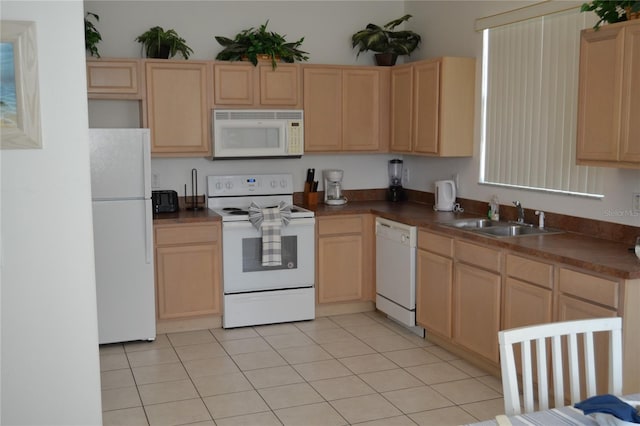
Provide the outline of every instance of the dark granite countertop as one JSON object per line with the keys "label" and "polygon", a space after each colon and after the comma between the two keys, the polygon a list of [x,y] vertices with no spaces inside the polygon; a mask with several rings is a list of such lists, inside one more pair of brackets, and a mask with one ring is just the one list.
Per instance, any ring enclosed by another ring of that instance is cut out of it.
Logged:
{"label": "dark granite countertop", "polygon": [[222,218],[212,210],[206,208],[198,210],[191,210],[181,209],[174,213],[157,213],[153,215],[153,221],[154,225],[163,225],[204,222],[221,222]]}

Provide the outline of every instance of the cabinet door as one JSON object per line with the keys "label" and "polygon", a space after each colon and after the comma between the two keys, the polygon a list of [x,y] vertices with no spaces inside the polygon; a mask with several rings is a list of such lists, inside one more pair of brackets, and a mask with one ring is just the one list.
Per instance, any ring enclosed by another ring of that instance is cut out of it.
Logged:
{"label": "cabinet door", "polygon": [[411,152],[412,146],[411,138],[413,118],[412,114],[413,108],[413,68],[409,65],[404,66],[394,66],[391,72],[391,144],[390,148],[392,152]]}
{"label": "cabinet door", "polygon": [[624,79],[623,90],[624,98],[622,124],[622,140],[620,156],[620,161],[640,163],[640,127],[637,121],[640,116],[640,21],[632,25],[628,25],[625,29],[625,50]]}
{"label": "cabinet door", "polygon": [[437,255],[424,250],[418,250],[417,255],[416,319],[419,325],[430,331],[451,339],[451,317],[452,295],[453,263],[452,259]]}
{"label": "cabinet door", "polygon": [[509,277],[505,280],[504,307],[504,316],[502,329],[508,329],[530,325],[548,323],[552,321],[552,290],[540,287]]}
{"label": "cabinet door", "polygon": [[342,100],[343,110],[342,147],[343,151],[374,151],[379,149],[380,141],[379,123],[381,119],[380,114],[380,73],[375,70],[350,70],[344,69],[342,73]]}
{"label": "cabinet door", "polygon": [[160,247],[156,248],[156,271],[158,314],[158,319],[169,319],[221,313],[219,297],[220,289],[220,272],[215,259],[219,259],[218,244],[203,244],[201,245],[187,245]]}
{"label": "cabinet door", "polygon": [[439,131],[440,77],[440,62],[436,61],[432,61],[415,66],[414,71],[414,90],[415,94],[414,103],[413,140],[413,151],[418,153],[433,154],[438,154]]}
{"label": "cabinet door", "polygon": [[109,99],[142,99],[142,88],[140,70],[140,62],[137,60],[121,60],[87,60],[87,87],[88,97],[94,99],[106,98]]}
{"label": "cabinet door", "polygon": [[342,71],[338,68],[308,67],[303,70],[303,97],[305,117],[305,152],[333,152],[341,150],[342,143]]}
{"label": "cabinet door", "polygon": [[146,61],[147,96],[148,106],[148,123],[151,130],[152,148],[152,155],[179,156],[203,156],[210,155],[209,124],[208,80],[207,75],[208,64],[204,62],[188,61]]}
{"label": "cabinet door", "polygon": [[363,296],[363,239],[361,235],[349,235],[345,236],[318,237],[318,269],[317,273],[318,303],[339,302],[361,300]]}
{"label": "cabinet door", "polygon": [[454,267],[453,310],[454,317],[453,330],[453,340],[459,344],[496,363],[498,362],[499,350],[497,333],[500,327],[500,303],[501,275],[460,263],[456,263]]}
{"label": "cabinet door", "polygon": [[299,106],[300,79],[299,77],[300,69],[299,65],[291,64],[279,64],[275,70],[270,65],[260,64],[259,67],[260,106],[267,106],[294,107]]}
{"label": "cabinet door", "polygon": [[214,102],[215,106],[250,106],[254,104],[255,100],[255,68],[252,63],[240,64],[220,64],[216,63],[214,66]]}
{"label": "cabinet door", "polygon": [[581,37],[578,114],[577,143],[577,155],[578,163],[582,160],[595,160],[616,161],[618,157],[620,134],[621,100],[623,61],[623,34],[619,25],[609,28],[603,26],[598,31],[584,30]]}

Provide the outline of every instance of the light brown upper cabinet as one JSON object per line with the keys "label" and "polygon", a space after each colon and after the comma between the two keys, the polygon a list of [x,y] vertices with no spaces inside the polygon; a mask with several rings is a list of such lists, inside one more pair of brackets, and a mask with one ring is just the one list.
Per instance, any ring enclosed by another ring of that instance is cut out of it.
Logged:
{"label": "light brown upper cabinet", "polygon": [[296,64],[278,64],[276,70],[272,69],[271,63],[259,63],[257,67],[250,63],[216,63],[214,65],[214,108],[273,108],[292,109],[301,107],[301,101],[300,97],[301,89],[300,66]]}
{"label": "light brown upper cabinet", "polygon": [[629,168],[640,168],[640,128],[637,124],[637,120],[640,115],[640,21],[628,21],[626,22],[602,26],[597,32],[591,29],[583,30],[581,36],[578,117],[577,144],[577,164]]}
{"label": "light brown upper cabinet", "polygon": [[210,132],[210,104],[209,95],[211,91],[211,62],[200,61],[146,60],[145,65],[146,72],[147,108],[148,125],[151,130],[152,156],[179,157],[201,157],[211,155]]}
{"label": "light brown upper cabinet", "polygon": [[384,152],[388,151],[389,129],[389,70],[385,68],[312,65],[304,65],[303,70],[303,91],[305,118],[305,153],[344,152]]}
{"label": "light brown upper cabinet", "polygon": [[405,64],[393,67],[391,71],[391,152],[447,157],[473,156],[473,136],[475,100],[475,58],[442,57],[433,59]]}
{"label": "light brown upper cabinet", "polygon": [[141,71],[141,60],[133,59],[87,59],[86,63],[87,75],[87,91],[89,99],[143,99],[144,95],[144,89],[143,74]]}

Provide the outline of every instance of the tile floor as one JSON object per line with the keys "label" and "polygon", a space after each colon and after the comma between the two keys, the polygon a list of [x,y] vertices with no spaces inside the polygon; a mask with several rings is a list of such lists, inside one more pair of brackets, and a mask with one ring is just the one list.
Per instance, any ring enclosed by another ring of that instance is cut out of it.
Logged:
{"label": "tile floor", "polygon": [[405,330],[378,313],[371,312],[319,318],[313,321],[225,330],[217,329],[159,335],[155,342],[138,342],[100,346],[103,414],[104,425],[220,425],[379,425],[456,425],[489,419],[504,411],[500,381],[444,350]]}

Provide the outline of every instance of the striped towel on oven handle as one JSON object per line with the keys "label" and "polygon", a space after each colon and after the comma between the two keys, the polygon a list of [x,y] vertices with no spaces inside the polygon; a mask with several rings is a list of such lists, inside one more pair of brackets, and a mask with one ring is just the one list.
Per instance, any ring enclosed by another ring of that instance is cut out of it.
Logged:
{"label": "striped towel on oven handle", "polygon": [[253,226],[262,232],[262,266],[280,266],[282,262],[281,237],[281,227],[286,225],[290,222],[291,214],[290,207],[284,202],[280,202],[278,206],[263,208],[253,202],[249,208],[249,219]]}

